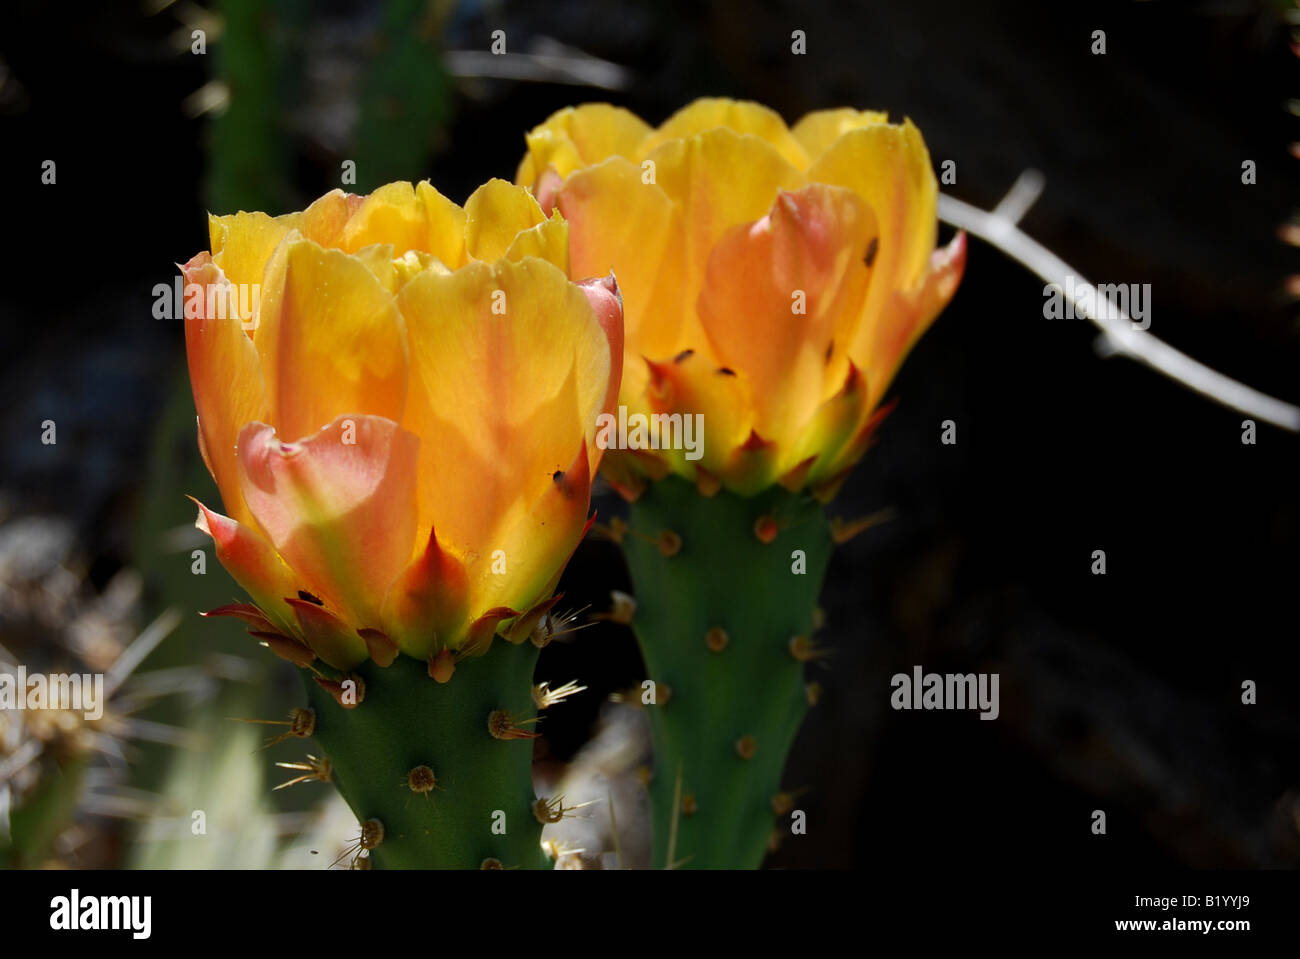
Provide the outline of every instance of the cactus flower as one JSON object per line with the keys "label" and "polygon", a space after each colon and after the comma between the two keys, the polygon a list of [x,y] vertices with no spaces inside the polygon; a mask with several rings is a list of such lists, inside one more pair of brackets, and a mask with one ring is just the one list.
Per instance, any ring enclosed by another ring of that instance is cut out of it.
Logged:
{"label": "cactus flower", "polygon": [[937,250],[937,185],[923,137],[910,121],[891,125],[883,113],[838,109],[810,113],[789,129],[777,113],[754,103],[702,98],[653,129],[625,110],[600,103],[561,110],[531,132],[516,180],[532,188],[543,209],[557,208],[569,224],[571,266],[580,276],[616,271],[626,299],[625,362],[620,402],[633,417],[675,428],[674,414],[701,416],[703,449],[651,448],[634,438],[606,460],[605,475],[629,497],[670,470],[710,493],[720,486],[746,496],[776,484],[829,499],[868,445],[885,391],[910,348],[952,297],[965,267],[965,236]]}
{"label": "cactus flower", "polygon": [[458,658],[485,652],[495,634],[520,643],[550,609],[557,578],[587,526],[591,478],[601,459],[592,424],[616,402],[621,364],[621,302],[612,277],[578,284],[568,280],[567,226],[559,216],[546,216],[526,190],[497,179],[479,188],[461,209],[426,183],[392,183],[363,198],[333,190],[299,213],[276,217],[253,212],[210,217],[211,248],[182,266],[187,285],[186,344],[203,458],[219,489],[225,514],[200,504],[197,526],[212,536],[218,558],[255,601],[213,611],[241,617],[275,652],[303,666],[318,659],[341,671],[369,660],[386,667],[400,654],[428,661],[430,674],[445,682]]}

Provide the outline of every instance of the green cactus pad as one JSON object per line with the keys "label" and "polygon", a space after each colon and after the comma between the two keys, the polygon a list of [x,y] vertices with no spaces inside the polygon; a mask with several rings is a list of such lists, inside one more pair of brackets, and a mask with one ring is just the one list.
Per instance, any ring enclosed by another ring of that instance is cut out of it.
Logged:
{"label": "green cactus pad", "polygon": [[[540,848],[541,825],[534,815],[530,739],[497,740],[488,731],[488,716],[497,710],[506,710],[517,723],[536,716],[530,690],[538,650],[529,642],[516,647],[498,638],[484,656],[461,660],[449,682],[441,685],[429,677],[426,663],[400,655],[387,669],[368,661],[357,670],[364,683],[364,698],[355,708],[344,708],[306,674],[309,700],[316,714],[315,738],[332,765],[334,783],[361,823],[376,818],[384,827],[383,841],[369,854],[375,868],[478,868],[492,858],[505,867],[543,868],[548,864]],[[407,782],[412,770],[424,765],[432,770],[437,784],[431,791],[415,792]]]}
{"label": "green cactus pad", "polygon": [[[656,704],[649,706],[656,766],[651,784],[655,865],[694,868],[755,868],[763,861],[774,827],[789,830],[788,820],[778,824],[771,801],[780,790],[785,759],[807,708],[804,663],[790,652],[793,637],[811,638],[816,606],[833,543],[822,508],[814,499],[775,488],[746,499],[723,490],[707,499],[683,479],[672,477],[652,484],[631,507],[624,547],[638,605],[632,622],[651,679],[655,681]],[[775,520],[777,533],[769,543],[760,540],[755,527],[768,518]],[[804,572],[795,573],[800,549]]]}

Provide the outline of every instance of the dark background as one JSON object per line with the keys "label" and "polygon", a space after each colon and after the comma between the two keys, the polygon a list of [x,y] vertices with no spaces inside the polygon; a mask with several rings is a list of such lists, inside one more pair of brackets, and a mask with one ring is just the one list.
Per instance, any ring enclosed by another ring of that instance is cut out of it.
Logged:
{"label": "dark background", "polygon": [[[594,99],[624,104],[654,124],[700,94],[760,99],[793,121],[808,110],[848,104],[912,117],[924,133],[934,162],[957,161],[955,196],[989,208],[1026,167],[1043,171],[1047,190],[1021,226],[1093,281],[1153,285],[1152,334],[1268,394],[1299,403],[1300,326],[1286,283],[1299,258],[1277,235],[1297,204],[1299,119],[1287,110],[1298,77],[1282,4],[1258,0],[1194,3],[923,0],[855,3],[484,3],[411,5],[432,49],[485,50],[498,27],[517,51],[545,36],[627,68],[629,83],[608,92],[549,82],[419,74],[429,94],[405,114],[398,100],[357,122],[349,105],[369,89],[364,66],[390,54],[379,2],[269,3],[250,22],[273,71],[257,126],[225,129],[181,106],[223,60],[176,52],[179,6],[150,14],[140,2],[13,3],[0,16],[0,147],[7,189],[0,290],[0,583],[26,574],[4,527],[34,518],[62,532],[91,597],[129,566],[146,570],[143,610],[169,602],[143,534],[159,510],[184,523],[190,506],[157,478],[193,468],[193,429],[166,432],[185,399],[182,328],[151,317],[152,287],[207,243],[205,212],[266,188],[284,213],[337,185],[340,160],[379,153],[366,125],[422,120],[408,179],[427,178],[458,202],[488,176],[513,177],[527,131],[558,107]],[[1260,422],[1256,446],[1241,444],[1241,416],[1127,360],[1098,358],[1091,324],[1042,319],[1042,283],[983,242],[973,241],[963,287],[894,383],[900,403],[832,509],[850,518],[889,508],[891,517],[836,552],[824,598],[832,660],[814,671],[827,692],[799,736],[785,780],[807,791],[808,835],[785,843],[772,865],[883,868],[902,861],[984,867],[1291,866],[1300,862],[1300,689],[1294,608],[1300,563],[1299,438]],[[603,695],[640,679],[640,661],[628,633],[603,624],[545,652],[537,677],[566,681],[579,661],[590,692],[547,726],[552,753],[568,757],[586,737]],[[889,710],[889,676],[919,663],[931,671],[999,671],[1002,716]],[[565,576],[571,597],[601,607],[610,588],[627,588],[615,548],[588,541]],[[1,642],[37,648],[46,627],[10,610]],[[57,447],[37,441],[45,418],[60,424]],[[43,159],[58,161],[57,186],[39,183]],[[957,422],[958,445],[939,444],[942,420]],[[807,55],[790,54],[791,30],[807,32]],[[1107,811],[1107,836],[1091,835],[1092,810]],[[1091,575],[1092,550],[1106,550],[1107,575]],[[1106,30],[1107,55],[1090,54],[1094,29]],[[1245,679],[1258,683],[1258,705],[1240,703]],[[1241,163],[1257,164],[1257,184],[1241,184]],[[607,495],[595,504],[605,518],[620,507]],[[121,861],[111,841],[97,862]]]}

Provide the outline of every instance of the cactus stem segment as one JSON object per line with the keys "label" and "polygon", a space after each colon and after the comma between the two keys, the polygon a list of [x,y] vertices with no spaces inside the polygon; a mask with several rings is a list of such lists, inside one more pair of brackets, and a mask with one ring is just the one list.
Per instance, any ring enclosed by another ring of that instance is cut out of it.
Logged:
{"label": "cactus stem segment", "polygon": [[[383,843],[356,862],[363,868],[478,868],[486,857],[528,868],[541,868],[540,830],[532,811],[531,749],[525,745],[505,746],[490,734],[486,718],[496,710],[510,714],[512,727],[519,728],[535,714],[530,690],[538,652],[532,645],[495,640],[481,654],[462,657],[447,683],[430,682],[425,661],[400,655],[386,669],[369,660],[356,669],[367,687],[364,709],[337,709],[329,693],[313,682],[306,683],[309,701],[316,711],[315,738],[332,763],[333,782],[359,820],[383,821]],[[436,802],[411,802],[413,795],[432,799],[436,790]]]}
{"label": "cactus stem segment", "polygon": [[806,663],[824,658],[828,651],[812,641],[817,601],[834,542],[820,502],[777,485],[746,498],[722,488],[711,499],[700,496],[694,483],[672,475],[652,483],[628,509],[630,530],[673,530],[679,547],[668,556],[654,543],[629,535],[623,546],[638,606],[633,624],[656,695],[648,710],[657,774],[650,782],[655,865],[709,868],[754,868],[763,862],[773,825],[772,796],[780,792],[785,758],[811,700],[817,697],[805,684]]}

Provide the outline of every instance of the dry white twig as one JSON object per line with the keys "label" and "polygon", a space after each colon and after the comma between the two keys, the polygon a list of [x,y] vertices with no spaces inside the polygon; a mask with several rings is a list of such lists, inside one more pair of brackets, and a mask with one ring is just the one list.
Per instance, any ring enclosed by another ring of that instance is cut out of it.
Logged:
{"label": "dry white twig", "polygon": [[[1043,190],[1043,176],[1035,169],[1023,172],[1009,192],[993,211],[985,211],[943,193],[939,198],[939,218],[986,241],[1048,282],[1056,285],[1073,304],[1076,314],[1087,318],[1102,331],[1097,350],[1104,356],[1122,354],[1145,364],[1193,390],[1224,405],[1293,432],[1300,432],[1300,407],[1263,394],[1208,367],[1164,343],[1146,331],[1134,328],[1128,316],[1066,263],[1020,230],[1017,224]],[[1098,309],[1092,309],[1073,294],[1091,290],[1097,295]],[[1067,284],[1067,277],[1074,277],[1074,283]]]}

